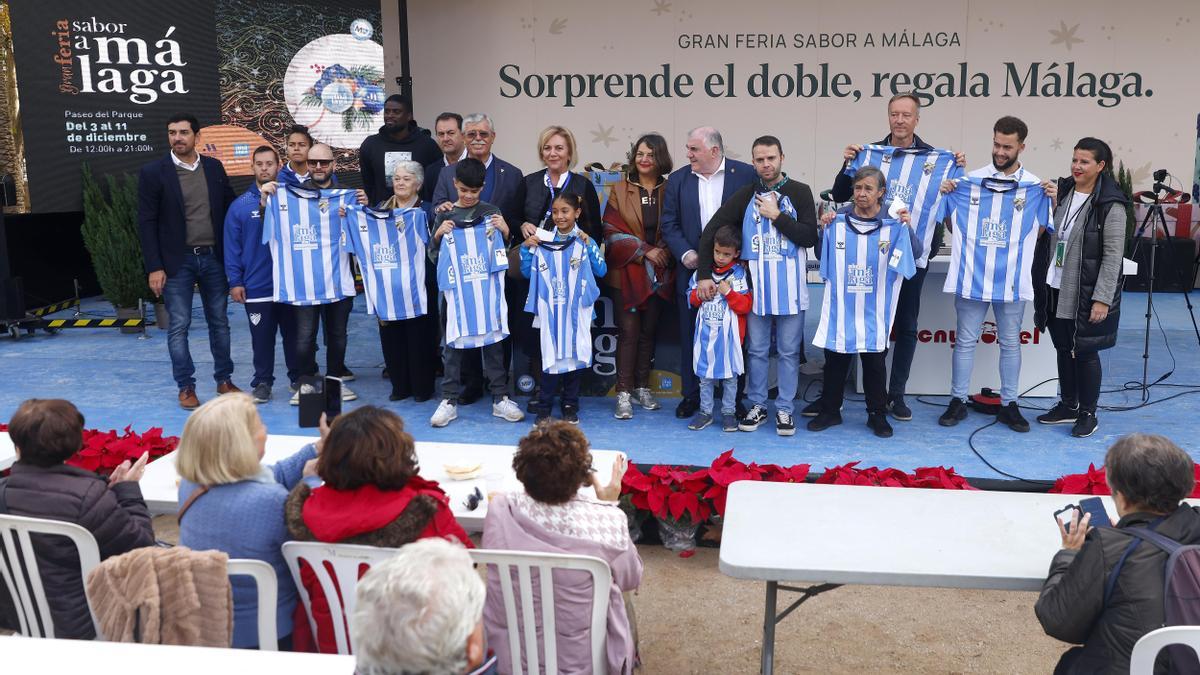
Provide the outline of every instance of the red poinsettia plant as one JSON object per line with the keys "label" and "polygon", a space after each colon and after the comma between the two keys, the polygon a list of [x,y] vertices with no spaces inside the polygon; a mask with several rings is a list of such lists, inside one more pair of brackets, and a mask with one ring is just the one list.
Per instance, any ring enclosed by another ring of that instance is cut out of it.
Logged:
{"label": "red poinsettia plant", "polygon": [[707,468],[691,471],[681,467],[654,465],[647,473],[643,473],[631,463],[623,478],[622,493],[629,494],[634,507],[648,511],[656,517],[661,519],[694,524],[703,522],[709,518],[713,507],[702,496],[710,484],[709,472]]}
{"label": "red poinsettia plant", "polygon": [[[693,471],[680,467],[654,465],[645,473],[631,463],[623,480],[622,495],[628,495],[633,506],[659,518],[694,523],[708,519],[713,514],[724,516],[729,488],[734,482],[745,480],[802,483],[807,481],[811,464],[798,464],[787,467],[774,464],[745,463],[734,457],[731,449],[718,456],[708,467]],[[858,461],[827,469],[815,482],[828,484],[939,489],[976,489],[952,468],[938,467],[922,467],[909,474],[897,469],[858,468]]]}
{"label": "red poinsettia plant", "polygon": [[746,464],[733,457],[733,449],[730,449],[714,460],[709,468],[710,485],[702,497],[710,502],[715,513],[720,516],[724,515],[729,485],[735,482],[745,480],[754,480],[778,482],[804,482],[809,472],[810,464],[799,464],[789,467],[783,467],[773,464],[759,465],[753,462]]}
{"label": "red poinsettia plant", "polygon": [[[1065,475],[1056,480],[1049,492],[1063,494],[1110,495],[1111,492],[1106,479],[1106,471],[1104,467],[1097,468],[1090,462],[1087,472],[1083,473]],[[1195,498],[1200,497],[1200,464],[1194,464],[1194,473],[1197,483],[1190,497]]]}
{"label": "red poinsettia plant", "polygon": [[[104,432],[94,429],[83,429],[83,446],[80,451],[67,460],[66,464],[107,476],[125,460],[135,461],[144,453],[149,453],[148,461],[152,461],[175,450],[179,442],[178,436],[163,436],[163,428],[153,427],[141,434],[132,431],[131,426],[127,426],[120,435],[115,429]],[[7,424],[0,424],[0,431],[7,431]]]}
{"label": "red poinsettia plant", "polygon": [[912,475],[894,468],[880,469],[874,467],[858,468],[858,461],[827,469],[815,482],[819,484],[854,485],[938,489],[976,490],[952,468],[938,467],[927,467],[917,468]]}

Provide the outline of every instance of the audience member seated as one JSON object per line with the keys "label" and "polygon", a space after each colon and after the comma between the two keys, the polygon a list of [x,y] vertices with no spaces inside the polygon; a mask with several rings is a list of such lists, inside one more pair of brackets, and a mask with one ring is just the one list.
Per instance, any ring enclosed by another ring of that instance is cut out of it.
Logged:
{"label": "audience member seated", "polygon": [[[1134,434],[1121,438],[1108,450],[1105,460],[1106,477],[1120,520],[1112,527],[1090,527],[1090,514],[1079,521],[1077,513],[1069,529],[1059,526],[1063,547],[1053,558],[1048,576],[1034,609],[1047,635],[1082,646],[1069,649],[1059,661],[1055,673],[1128,673],[1133,646],[1143,635],[1164,625],[1164,572],[1167,555],[1154,545],[1121,530],[1131,527],[1146,527],[1187,546],[1200,544],[1200,512],[1180,502],[1192,492],[1195,483],[1193,459],[1167,438],[1150,434]],[[1126,556],[1109,599],[1105,604],[1106,584],[1122,556]],[[1168,658],[1165,650],[1160,656],[1159,666]]]}
{"label": "audience member seated", "polygon": [[[289,538],[283,513],[289,492],[304,476],[315,476],[319,444],[310,444],[273,466],[260,465],[268,435],[250,395],[235,392],[212,399],[193,412],[185,424],[176,462],[181,481],[179,487],[179,544],[198,551],[214,549],[227,553],[230,558],[259,559],[272,565],[278,582],[277,627],[280,649],[289,649],[298,594],[280,548]],[[250,577],[232,577],[235,612],[232,646],[240,648],[258,648],[257,587]]]}
{"label": "audience member seated", "polygon": [[[331,425],[317,464],[317,473],[325,484],[314,489],[301,482],[288,497],[286,516],[291,536],[297,540],[355,544],[395,548],[422,538],[435,537],[456,540],[469,547],[470,541],[450,510],[447,496],[436,484],[419,477],[413,438],[405,431],[403,420],[393,412],[373,406],[363,406],[340,416]],[[335,654],[336,646],[329,608],[316,576],[305,565],[302,569],[302,582],[309,595],[318,633],[316,644],[312,646],[305,621],[301,619],[296,626],[295,649]]]}
{"label": "audience member seated", "polygon": [[[626,516],[616,504],[627,463],[623,456],[615,462],[610,483],[605,487],[593,473],[588,441],[577,426],[559,420],[539,424],[520,441],[512,466],[525,491],[496,496],[489,505],[482,542],[484,549],[492,549],[595,556],[607,561],[613,576],[608,612],[607,649],[609,673],[627,675],[636,666],[636,642],[629,611],[622,595],[639,587],[644,566],[630,538]],[[591,672],[590,618],[592,590],[589,576],[582,572],[556,572],[554,603],[556,614],[558,670],[565,673]],[[497,571],[490,567],[484,621],[489,646],[496,651],[500,672],[508,672],[511,666],[506,615]],[[598,498],[579,493],[581,487],[594,487]]]}
{"label": "audience member seated", "polygon": [[[17,454],[10,476],[0,484],[8,515],[42,518],[78,524],[90,531],[96,540],[102,560],[153,544],[155,540],[149,512],[143,500],[138,483],[143,474],[147,458],[145,454],[134,463],[124,462],[106,480],[95,473],[63,463],[82,448],[84,417],[71,402],[59,399],[31,399],[22,403],[9,421],[9,433]],[[34,537],[35,551],[57,638],[92,639],[95,633],[84,590],[77,550],[74,544],[65,538]],[[4,584],[0,585],[0,607],[15,605]]]}
{"label": "audience member seated", "polygon": [[393,558],[370,569],[359,581],[355,611],[351,621],[350,634],[356,657],[356,674],[361,675],[407,675],[414,672],[435,675],[495,675],[497,659],[493,654],[485,659],[482,615],[485,596],[484,585],[465,548],[442,539],[429,538],[406,545]]}

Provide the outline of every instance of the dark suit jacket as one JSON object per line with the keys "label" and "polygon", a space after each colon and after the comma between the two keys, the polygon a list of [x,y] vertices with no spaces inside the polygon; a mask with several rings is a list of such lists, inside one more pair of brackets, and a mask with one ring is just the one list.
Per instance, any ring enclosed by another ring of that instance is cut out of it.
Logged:
{"label": "dark suit jacket", "polygon": [[[144,165],[140,170],[138,188],[138,220],[145,268],[148,273],[162,270],[170,277],[178,271],[186,252],[186,222],[182,193],[175,164],[169,155]],[[227,209],[236,197],[220,160],[201,155],[200,159],[206,176],[215,243],[213,249],[218,259],[223,259],[223,226]]]}
{"label": "dark suit jacket", "polygon": [[434,191],[438,183],[442,169],[447,168],[442,158],[425,166],[424,171],[423,181],[419,195],[423,202],[431,202],[432,200]]}
{"label": "dark suit jacket", "polygon": [[[520,193],[523,181],[523,175],[517,167],[493,155],[493,161],[496,167],[497,184],[488,202],[498,207],[511,232],[518,232],[522,222],[522,205],[520,201]],[[431,201],[433,208],[447,201],[454,202],[457,198],[457,193],[453,183],[455,174],[455,170],[444,170],[439,173],[437,183],[434,189]]]}
{"label": "dark suit jacket", "polygon": [[[698,187],[699,179],[693,173],[689,164],[671,173],[666,184],[660,225],[664,239],[676,260],[681,262],[682,256],[689,250],[697,250],[701,233],[706,223],[701,222]],[[740,188],[752,184],[756,177],[754,169],[749,165],[726,157],[722,203]],[[677,290],[686,292],[693,271],[680,266],[676,279]]]}

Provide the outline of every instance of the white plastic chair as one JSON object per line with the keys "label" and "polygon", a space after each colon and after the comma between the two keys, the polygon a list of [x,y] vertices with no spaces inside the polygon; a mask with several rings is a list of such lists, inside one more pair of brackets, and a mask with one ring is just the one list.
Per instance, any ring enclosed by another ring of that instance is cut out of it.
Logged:
{"label": "white plastic chair", "polygon": [[[0,557],[0,575],[17,609],[21,634],[30,637],[56,637],[30,534],[58,535],[70,539],[78,550],[81,577],[84,581],[100,562],[98,546],[92,534],[85,527],[61,521],[0,514],[0,541],[3,545],[4,555]],[[104,640],[89,599],[88,605],[98,640]]]}
{"label": "white plastic chair", "polygon": [[278,582],[273,567],[264,561],[253,559],[229,559],[227,566],[229,576],[242,575],[252,577],[257,585],[257,626],[260,651],[278,651],[277,610]]}
{"label": "white plastic chair", "polygon": [[[355,609],[356,593],[360,565],[366,564],[368,568],[396,555],[396,549],[346,544],[332,544],[317,542],[286,542],[281,549],[293,578],[306,612],[314,640],[318,635],[309,594],[302,581],[301,575],[300,560],[304,560],[317,577],[331,613],[336,646],[339,654],[353,654],[346,626]],[[325,562],[333,568],[333,578],[327,571]]]}
{"label": "white plastic chair", "polygon": [[[609,565],[602,559],[588,556],[475,549],[468,552],[477,564],[496,565],[504,604],[512,672],[516,675],[522,673],[521,662],[524,653],[529,673],[540,673],[539,663],[544,663],[546,675],[557,675],[557,635],[554,608],[553,570],[575,570],[588,572],[592,578],[592,610],[590,634],[593,673],[604,673],[608,671],[606,648],[607,622],[612,579]],[[538,571],[542,615],[541,620],[545,658],[539,661],[536,626],[537,622],[533,600],[534,588],[531,572],[534,568]],[[522,623],[518,624],[517,610],[512,580],[513,568],[517,571]],[[525,645],[522,651],[518,625],[523,627]]]}
{"label": "white plastic chair", "polygon": [[1131,675],[1153,675],[1155,661],[1160,651],[1165,647],[1176,644],[1188,645],[1200,655],[1200,626],[1172,626],[1158,629],[1146,634],[1136,643],[1131,656],[1130,669]]}

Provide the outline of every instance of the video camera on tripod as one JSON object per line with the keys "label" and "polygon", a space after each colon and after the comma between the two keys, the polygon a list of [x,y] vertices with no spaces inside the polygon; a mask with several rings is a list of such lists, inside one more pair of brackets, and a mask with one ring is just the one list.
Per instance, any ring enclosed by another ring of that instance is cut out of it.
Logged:
{"label": "video camera on tripod", "polygon": [[[1169,175],[1168,170],[1160,169],[1153,172],[1152,190],[1138,192],[1133,195],[1134,201],[1150,206],[1135,234],[1132,256],[1137,261],[1137,252],[1142,243],[1147,227],[1151,228],[1149,240],[1149,255],[1143,360],[1142,392],[1143,400],[1148,400],[1148,369],[1150,330],[1156,280],[1156,262],[1160,245],[1165,241],[1171,250],[1174,246],[1174,239],[1167,224],[1163,208],[1163,204],[1174,205],[1189,203],[1191,197],[1188,193],[1172,188],[1164,183]],[[1200,253],[1194,257],[1190,266],[1176,265],[1176,272],[1179,276],[1179,287],[1182,291],[1198,342],[1200,345],[1200,328],[1197,324],[1193,306],[1190,299],[1190,289],[1194,287],[1197,268],[1200,263]],[[1172,373],[1167,373],[1156,382],[1160,382]],[[1190,272],[1190,276],[1184,276],[1184,267]],[[1158,237],[1159,226],[1162,230],[1163,238]]]}

